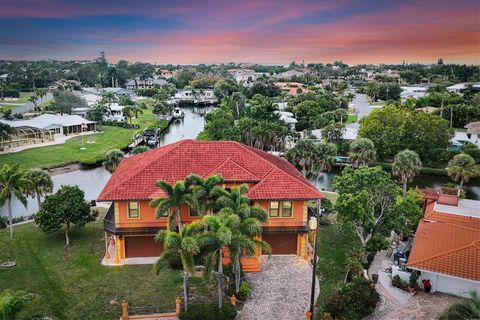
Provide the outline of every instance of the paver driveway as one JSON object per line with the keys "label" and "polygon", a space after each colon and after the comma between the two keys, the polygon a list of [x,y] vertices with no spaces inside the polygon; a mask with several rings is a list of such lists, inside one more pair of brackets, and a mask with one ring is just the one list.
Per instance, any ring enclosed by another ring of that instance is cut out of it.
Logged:
{"label": "paver driveway", "polygon": [[[252,287],[252,295],[246,303],[237,319],[240,320],[266,320],[270,319],[281,320],[295,320],[305,319],[305,313],[309,307],[312,273],[312,268],[309,262],[300,257],[293,256],[280,256],[262,257],[262,271],[258,273],[253,273],[247,274],[247,278]],[[316,294],[318,297],[318,281],[317,279],[316,290]]]}

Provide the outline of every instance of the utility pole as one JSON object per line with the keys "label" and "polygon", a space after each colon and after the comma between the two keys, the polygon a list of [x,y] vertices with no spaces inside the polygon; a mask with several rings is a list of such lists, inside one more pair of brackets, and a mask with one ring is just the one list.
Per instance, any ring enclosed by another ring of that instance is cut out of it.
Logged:
{"label": "utility pole", "polygon": [[315,316],[314,316],[315,294],[315,289],[316,285],[315,283],[316,279],[317,257],[318,238],[319,222],[319,218],[320,220],[322,210],[320,206],[321,204],[320,200],[317,200],[317,210],[316,223],[310,225],[311,230],[313,229],[315,230],[314,245],[313,267],[312,274],[311,295],[310,300],[310,308],[308,312],[307,311],[307,315],[310,315],[310,320],[314,320]]}

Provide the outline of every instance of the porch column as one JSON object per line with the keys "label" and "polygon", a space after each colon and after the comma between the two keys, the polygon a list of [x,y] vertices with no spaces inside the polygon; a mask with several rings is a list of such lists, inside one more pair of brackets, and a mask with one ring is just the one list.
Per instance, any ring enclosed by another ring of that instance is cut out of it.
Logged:
{"label": "porch column", "polygon": [[108,234],[107,232],[104,232],[105,244],[105,251],[106,249],[105,257],[106,259],[110,259],[109,251],[109,247]]}
{"label": "porch column", "polygon": [[119,264],[120,262],[120,245],[119,236],[115,236],[115,258],[114,262],[115,264]]}

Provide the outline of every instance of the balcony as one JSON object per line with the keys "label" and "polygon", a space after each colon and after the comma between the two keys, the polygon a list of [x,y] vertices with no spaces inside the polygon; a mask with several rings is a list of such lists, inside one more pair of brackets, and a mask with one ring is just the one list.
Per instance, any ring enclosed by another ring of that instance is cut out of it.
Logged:
{"label": "balcony", "polygon": [[[159,230],[163,229],[167,226],[145,226],[145,222],[137,222],[139,223],[132,222],[125,224],[116,223],[115,219],[114,208],[113,203],[109,208],[103,220],[104,228],[107,231],[113,234],[122,235],[137,235],[146,234],[144,235],[156,234]],[[139,226],[135,226],[136,223]]]}

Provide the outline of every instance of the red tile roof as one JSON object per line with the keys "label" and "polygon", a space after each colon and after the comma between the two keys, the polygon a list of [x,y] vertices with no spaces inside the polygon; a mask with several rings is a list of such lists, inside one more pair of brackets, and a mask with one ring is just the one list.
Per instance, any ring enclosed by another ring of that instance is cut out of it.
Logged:
{"label": "red tile roof", "polygon": [[417,269],[426,270],[434,272],[473,280],[480,281],[480,219],[472,217],[457,215],[433,211],[434,203],[430,203],[426,210],[425,217],[419,223],[415,237],[412,250],[409,257],[408,266]]}
{"label": "red tile roof", "polygon": [[255,184],[250,188],[249,195],[250,199],[258,200],[263,199],[314,199],[323,198],[322,194],[305,179],[298,170],[286,160],[262,151],[248,147],[238,142],[226,141],[205,141],[183,140],[178,142],[124,159],[120,164],[98,197],[98,201],[131,200],[147,200],[164,195],[163,191],[155,186],[156,180],[164,180],[170,183],[182,180],[191,173],[204,177],[216,174],[221,174],[226,182],[247,182]]}

